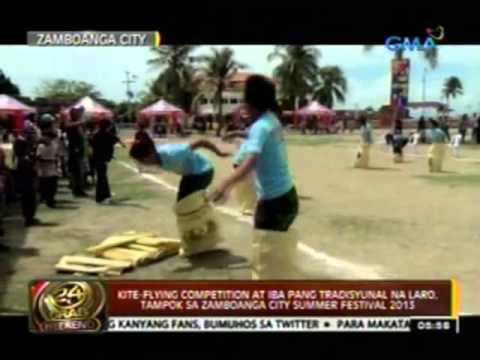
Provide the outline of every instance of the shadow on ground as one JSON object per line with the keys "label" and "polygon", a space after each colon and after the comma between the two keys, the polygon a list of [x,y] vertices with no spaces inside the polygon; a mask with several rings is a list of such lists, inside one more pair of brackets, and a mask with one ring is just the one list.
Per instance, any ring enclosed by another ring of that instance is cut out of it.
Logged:
{"label": "shadow on ground", "polygon": [[420,175],[416,176],[417,178],[429,181],[433,183],[450,186],[451,187],[478,187],[480,184],[480,175],[476,174],[466,174],[462,175],[455,172],[449,172],[445,171],[441,173],[432,174],[428,175]]}
{"label": "shadow on ground", "polygon": [[[55,209],[47,209],[44,204],[39,204],[36,216],[41,222],[33,227],[25,227],[21,207],[20,201],[16,201],[8,205],[6,215],[3,220],[5,232],[5,236],[0,239],[0,314],[13,311],[11,303],[7,304],[7,291],[10,291],[12,286],[17,288],[23,285],[13,284],[14,278],[18,276],[17,271],[21,273],[23,269],[17,270],[19,262],[24,258],[28,258],[33,264],[42,254],[39,248],[26,246],[28,233],[31,228],[38,227],[52,228],[61,225],[56,222],[42,221],[42,214],[47,211],[68,210],[74,210],[79,208],[71,205],[77,202],[69,200],[59,199],[56,202],[60,205]],[[25,293],[28,285],[28,279],[25,279]],[[59,186],[64,186],[63,180]],[[70,194],[70,191],[65,192]],[[61,193],[57,196],[62,196]]]}
{"label": "shadow on ground", "polygon": [[58,199],[60,200],[56,200],[57,205],[63,205],[76,204],[78,203],[72,200],[64,199]]}
{"label": "shadow on ground", "polygon": [[198,269],[215,269],[236,268],[234,269],[250,268],[249,262],[245,257],[232,254],[229,250],[219,249],[211,252],[195,255],[188,258],[190,265],[178,268],[173,271],[177,273],[192,272]]}
{"label": "shadow on ground", "polygon": [[364,170],[375,171],[399,171],[401,170],[396,168],[382,167],[375,167],[371,166],[367,168],[361,168],[363,169],[357,168],[353,168],[356,169]]}
{"label": "shadow on ground", "polygon": [[298,196],[299,200],[306,201],[310,200],[314,200],[315,199],[311,196],[305,195],[300,195]]}
{"label": "shadow on ground", "polygon": [[59,223],[55,222],[41,222],[38,224],[34,226],[39,227],[55,227],[60,225]]}
{"label": "shadow on ground", "polygon": [[141,204],[132,202],[128,202],[132,199],[128,197],[123,197],[125,198],[115,198],[110,206],[117,207],[132,207],[147,210],[151,209],[150,208]]}
{"label": "shadow on ground", "polygon": [[[4,303],[4,299],[7,294],[8,286],[12,276],[14,276],[16,265],[21,257],[32,257],[39,256],[39,249],[24,247],[26,240],[28,228],[24,227],[24,221],[21,212],[20,204],[16,202],[8,206],[7,215],[4,219],[5,236],[0,239],[0,313],[8,312],[10,310],[5,308]],[[27,288],[27,284],[25,284],[25,292]]]}
{"label": "shadow on ground", "polygon": [[80,208],[78,206],[74,206],[59,204],[59,205],[57,204],[53,210],[76,210]]}

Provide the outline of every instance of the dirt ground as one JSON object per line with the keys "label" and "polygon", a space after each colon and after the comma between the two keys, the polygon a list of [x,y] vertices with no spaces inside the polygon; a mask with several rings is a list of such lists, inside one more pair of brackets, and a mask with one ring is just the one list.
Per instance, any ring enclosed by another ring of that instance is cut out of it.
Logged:
{"label": "dirt ground", "polygon": [[[480,148],[468,147],[462,149],[461,159],[447,158],[444,174],[428,175],[425,155],[428,147],[420,146],[415,155],[408,147],[405,164],[394,164],[391,155],[383,144],[376,144],[371,154],[371,170],[352,169],[359,134],[309,136],[293,135],[289,137],[289,161],[301,199],[300,215],[294,225],[298,237],[303,258],[303,266],[310,269],[309,278],[347,278],[438,279],[457,278],[461,285],[461,312],[477,314],[480,310],[480,250],[478,246],[480,239],[476,218],[480,196],[477,189],[480,184]],[[124,166],[133,165],[122,150],[111,167],[112,188],[120,202],[115,206],[97,206],[92,199],[72,199],[66,187],[62,189],[63,210],[48,210],[41,205],[38,217],[52,225],[24,230],[19,215],[12,214],[5,224],[8,232],[5,242],[15,248],[9,253],[0,253],[0,312],[22,312],[27,310],[26,294],[28,281],[35,277],[54,276],[53,265],[62,255],[74,253],[101,240],[114,232],[132,230],[151,231],[176,238],[175,220],[171,208],[175,199],[175,193]],[[233,212],[229,215],[220,213],[220,220],[227,236],[226,251],[206,256],[192,262],[176,257],[134,271],[125,275],[130,278],[187,279],[250,279],[250,224]],[[231,170],[231,160],[208,156],[216,165],[215,184]],[[148,175],[177,187],[178,176],[159,172]],[[230,199],[223,207],[235,209],[235,203]],[[233,151],[231,144],[220,144]],[[377,140],[383,139],[378,133]]]}
{"label": "dirt ground", "polygon": [[[300,214],[294,225],[300,242],[317,251],[348,262],[347,273],[343,272],[341,263],[325,273],[328,262],[319,262],[314,258],[303,257],[312,271],[310,276],[348,278],[352,275],[351,271],[367,269],[383,278],[402,279],[459,279],[461,286],[461,311],[471,313],[480,312],[480,239],[478,215],[480,176],[480,147],[466,145],[461,151],[460,158],[456,159],[449,155],[445,161],[444,173],[432,175],[428,173],[426,155],[429,145],[419,145],[416,151],[409,145],[405,151],[405,163],[395,164],[391,153],[381,141],[383,137],[381,133],[376,133],[378,144],[374,145],[371,155],[371,170],[352,169],[359,134],[312,136],[293,135],[289,137],[289,161],[301,199]],[[214,183],[231,170],[230,160],[207,155],[216,164],[217,174]],[[164,173],[163,177],[173,184],[177,181],[175,176]],[[226,205],[235,207],[235,203],[230,200]]]}

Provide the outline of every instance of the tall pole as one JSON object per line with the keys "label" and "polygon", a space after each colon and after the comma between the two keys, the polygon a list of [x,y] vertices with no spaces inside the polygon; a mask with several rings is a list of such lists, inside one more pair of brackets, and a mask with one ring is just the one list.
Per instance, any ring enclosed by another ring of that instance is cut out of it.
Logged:
{"label": "tall pole", "polygon": [[136,81],[137,77],[136,75],[132,74],[128,71],[125,71],[126,76],[126,80],[122,81],[126,86],[126,91],[128,107],[127,114],[128,120],[130,120],[130,118],[132,107],[131,100],[133,99],[134,95],[131,89],[130,85],[134,83]]}
{"label": "tall pole", "polygon": [[[422,89],[422,100],[425,104],[426,98],[426,78],[427,68],[425,67],[423,72]],[[422,116],[426,115],[425,114],[425,107],[422,107]]]}

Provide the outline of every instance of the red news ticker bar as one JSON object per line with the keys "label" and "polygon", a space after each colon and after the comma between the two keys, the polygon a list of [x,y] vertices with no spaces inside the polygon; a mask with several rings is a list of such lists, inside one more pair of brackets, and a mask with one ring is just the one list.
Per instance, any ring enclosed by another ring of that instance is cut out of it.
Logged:
{"label": "red news ticker bar", "polygon": [[[328,316],[455,316],[457,301],[455,293],[456,286],[454,282],[449,280],[443,281],[113,281],[106,282],[110,303],[109,316],[230,316]],[[357,298],[335,299],[333,294],[342,295],[348,294]],[[239,299],[235,300],[225,296],[234,292]],[[284,300],[278,295],[281,291],[285,296]],[[248,294],[248,300],[240,298]],[[375,299],[367,298],[374,293]],[[213,299],[211,294],[217,294],[217,298]]]}

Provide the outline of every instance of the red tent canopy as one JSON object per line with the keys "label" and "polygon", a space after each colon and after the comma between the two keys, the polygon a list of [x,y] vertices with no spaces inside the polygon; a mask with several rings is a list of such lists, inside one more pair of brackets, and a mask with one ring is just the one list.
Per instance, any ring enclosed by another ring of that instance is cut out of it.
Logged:
{"label": "red tent canopy", "polygon": [[177,116],[185,114],[182,109],[175,106],[169,103],[162,99],[161,99],[153,104],[146,107],[140,111],[140,115],[143,116],[148,117],[165,115],[170,116]]}
{"label": "red tent canopy", "polygon": [[19,101],[14,98],[7,95],[0,95],[0,111],[7,112],[17,111],[21,111],[27,113],[32,113],[36,112],[36,109],[28,106]]}
{"label": "red tent canopy", "polygon": [[7,95],[0,95],[0,113],[6,113],[14,116],[15,120],[14,119],[13,130],[20,130],[24,128],[25,114],[30,113],[35,113],[36,109],[32,107],[26,105],[12,97]]}
{"label": "red tent canopy", "polygon": [[139,112],[140,117],[146,119],[157,116],[168,116],[170,125],[170,132],[175,133],[181,117],[185,116],[185,113],[182,109],[175,106],[162,99],[161,99],[151,105],[146,107]]}
{"label": "red tent canopy", "polygon": [[111,119],[113,116],[113,112],[107,108],[97,102],[90,97],[86,96],[78,101],[73,105],[68,108],[67,111],[73,108],[77,108],[82,107],[84,108],[86,114],[90,116],[99,118],[103,117]]}
{"label": "red tent canopy", "polygon": [[302,108],[296,112],[300,115],[321,115],[334,116],[335,112],[332,110],[320,104],[316,101],[313,101],[309,103],[309,104]]}
{"label": "red tent canopy", "polygon": [[[295,112],[295,115],[302,117],[314,116],[318,117],[318,121],[323,122],[327,127],[333,125],[333,120],[335,113],[334,111],[322,105],[316,101],[309,102],[309,104]],[[296,118],[295,121],[296,123]]]}

